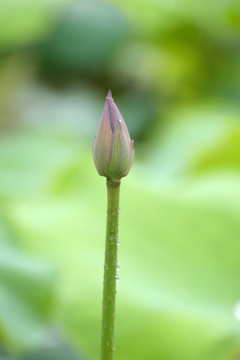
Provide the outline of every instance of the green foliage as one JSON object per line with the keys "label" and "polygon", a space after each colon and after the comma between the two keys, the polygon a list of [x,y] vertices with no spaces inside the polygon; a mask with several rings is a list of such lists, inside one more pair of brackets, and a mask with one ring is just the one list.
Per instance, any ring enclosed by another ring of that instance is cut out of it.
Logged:
{"label": "green foliage", "polygon": [[6,220],[4,213],[4,209],[1,208],[1,231],[0,254],[0,275],[1,281],[0,290],[1,294],[0,301],[0,338],[4,348],[11,353],[14,352],[25,351],[35,346],[39,346],[45,342],[47,338],[48,332],[46,321],[49,316],[49,312],[52,301],[52,295],[53,275],[52,268],[46,263],[42,262],[26,253],[16,247],[16,241],[14,241],[13,228]]}
{"label": "green foliage", "polygon": [[[120,247],[120,278],[117,311],[117,346],[116,359],[140,359],[168,358],[210,360],[231,359],[239,348],[239,325],[234,313],[239,297],[238,285],[240,272],[239,257],[239,208],[237,199],[239,192],[239,181],[233,181],[238,176],[236,172],[219,175],[213,181],[213,174],[206,172],[202,177],[190,176],[187,169],[182,169],[182,182],[173,182],[170,188],[160,184],[153,187],[142,173],[142,167],[136,161],[128,180],[122,183]],[[20,235],[18,242],[26,250],[44,257],[58,269],[55,316],[75,345],[96,359],[99,343],[99,328],[100,320],[105,211],[101,210],[105,202],[105,185],[96,174],[90,153],[76,150],[66,159],[63,155],[58,164],[58,170],[43,166],[44,156],[38,163],[39,172],[34,181],[44,180],[45,186],[41,193],[36,188],[31,196],[22,194],[23,183],[12,192],[7,211],[9,217]],[[1,147],[6,159],[10,156],[18,157],[18,170],[15,174],[15,183],[19,184],[21,177],[21,166],[27,174],[40,149],[47,147],[50,137],[41,135],[41,143],[37,134],[32,133],[27,135],[32,144],[32,152],[25,159],[21,155],[21,145],[25,135],[16,135]],[[70,142],[56,137],[53,141],[55,156],[66,153]],[[182,136],[178,136],[178,149],[186,145],[185,141],[189,128],[184,124],[178,128]],[[218,137],[218,154],[220,158],[226,141]],[[196,152],[204,158],[205,148],[199,145]],[[226,119],[224,128],[231,132],[231,125]],[[9,328],[14,331],[14,324],[7,318]],[[191,140],[199,138],[199,131],[197,131]],[[216,167],[219,162],[215,151],[215,160]],[[211,134],[215,137],[217,124]],[[166,135],[162,151],[168,139]],[[24,178],[27,185],[30,179]],[[214,183],[214,192],[210,187]]]}
{"label": "green foliage", "polygon": [[[91,157],[92,146],[107,90],[111,87],[136,146],[136,157],[130,174],[122,183],[120,226],[119,274],[116,331],[116,360],[234,360],[240,357],[239,294],[240,263],[239,258],[240,150],[239,93],[240,89],[239,4],[236,0],[199,2],[188,0],[155,1],[143,0],[80,1],[72,3],[65,0],[0,0],[0,289],[0,359],[76,359],[82,353],[95,360],[99,353],[106,195],[105,180],[98,177]],[[63,334],[59,343],[52,342],[51,332]]]}

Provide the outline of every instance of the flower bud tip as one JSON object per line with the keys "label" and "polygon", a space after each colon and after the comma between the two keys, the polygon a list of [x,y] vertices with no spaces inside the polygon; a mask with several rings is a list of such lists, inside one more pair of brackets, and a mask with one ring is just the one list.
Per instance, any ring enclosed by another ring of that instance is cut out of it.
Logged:
{"label": "flower bud tip", "polygon": [[110,89],[109,90],[107,96],[107,98],[112,98],[112,93]]}

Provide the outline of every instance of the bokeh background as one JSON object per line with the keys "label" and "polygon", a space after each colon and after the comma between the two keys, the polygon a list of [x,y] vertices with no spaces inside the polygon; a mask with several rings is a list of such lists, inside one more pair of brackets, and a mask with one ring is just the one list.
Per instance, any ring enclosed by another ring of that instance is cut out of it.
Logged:
{"label": "bokeh background", "polygon": [[0,338],[0,360],[98,360],[99,352],[106,204],[105,179],[98,176],[92,160],[92,145],[109,87],[135,141],[136,155],[131,173],[122,182],[120,224],[119,273],[116,332],[116,360],[240,360],[240,86],[240,4],[238,0],[210,0],[201,2],[190,0],[114,0],[110,1],[30,0],[0,0]]}

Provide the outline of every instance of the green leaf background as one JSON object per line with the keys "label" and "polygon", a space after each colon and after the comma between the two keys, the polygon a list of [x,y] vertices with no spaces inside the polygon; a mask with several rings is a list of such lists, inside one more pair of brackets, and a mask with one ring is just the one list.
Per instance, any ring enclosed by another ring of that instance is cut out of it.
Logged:
{"label": "green leaf background", "polygon": [[239,29],[240,8],[236,1],[208,2],[197,3],[190,0],[156,1],[90,1],[46,0],[42,1],[16,0],[1,0],[0,5],[0,360],[64,360],[99,359],[99,351],[106,205],[105,179],[99,177],[92,161],[92,145],[107,92],[110,86],[136,145],[136,156],[130,174],[122,180],[120,222],[119,275],[116,322],[116,360],[236,360],[240,358],[240,241],[240,194]]}
{"label": "green leaf background", "polygon": [[[167,183],[148,180],[154,160],[146,165],[138,162],[137,155],[131,174],[122,183],[119,262],[120,268],[120,281],[118,286],[116,341],[116,359],[130,359],[134,358],[149,359],[165,358],[174,359],[235,359],[239,350],[239,324],[235,310],[239,300],[239,236],[240,232],[239,213],[239,162],[230,160],[232,171],[224,172],[224,159],[221,155],[229,149],[229,139],[236,135],[236,123],[226,120],[224,126],[225,138],[217,125],[212,133],[220,135],[206,158],[206,147],[197,144],[201,127],[206,127],[203,121],[195,136],[196,149],[191,155],[195,162],[189,160],[189,167],[180,168],[185,151],[180,151],[187,146],[184,140],[189,129],[184,122],[179,128],[178,145],[174,148],[178,153],[178,163],[174,173],[179,172],[178,181],[171,174],[172,180]],[[56,268],[54,317],[75,346],[93,358],[97,358],[99,343],[99,329],[101,308],[102,271],[105,225],[105,180],[97,176],[88,146],[79,145],[77,137],[70,140],[33,133],[27,135],[23,133],[1,142],[1,154],[10,159],[7,166],[1,165],[2,179],[13,178],[15,183],[2,181],[2,188],[7,192],[5,214],[18,238],[18,246],[45,259]],[[34,260],[29,262],[17,252],[5,252],[2,248],[1,257],[10,261],[7,268],[5,300],[10,309],[5,308],[6,322],[1,319],[4,335],[20,329],[19,338],[15,336],[13,342],[30,342],[39,333],[40,316],[47,304],[52,278],[43,266],[39,268]],[[163,155],[168,142],[172,142],[173,133],[167,130],[161,151]],[[50,143],[55,157],[61,159],[55,166],[46,165],[52,161],[48,148]],[[28,301],[38,309],[37,315],[24,310]],[[4,278],[6,260],[1,260],[1,278]],[[17,282],[21,289],[20,293],[14,281],[14,272],[19,269]],[[213,162],[210,173],[203,164]],[[12,318],[12,306],[19,315]],[[37,158],[37,171],[32,167]],[[32,178],[30,191],[25,192]],[[48,153],[47,161],[43,152]],[[2,296],[2,306],[6,305]],[[23,169],[25,174],[23,182],[22,173]],[[166,176],[170,176],[166,169]]]}

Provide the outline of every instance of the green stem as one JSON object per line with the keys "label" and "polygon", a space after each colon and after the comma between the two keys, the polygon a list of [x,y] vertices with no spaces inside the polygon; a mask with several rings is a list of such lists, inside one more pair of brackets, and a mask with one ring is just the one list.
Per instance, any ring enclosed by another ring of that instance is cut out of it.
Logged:
{"label": "green stem", "polygon": [[104,275],[103,293],[102,312],[102,322],[101,345],[101,360],[112,360],[114,355],[114,335],[115,313],[116,286],[117,270],[117,261],[118,239],[118,229],[119,207],[120,181],[107,180],[108,205],[107,212],[107,220],[106,239],[105,252]]}

